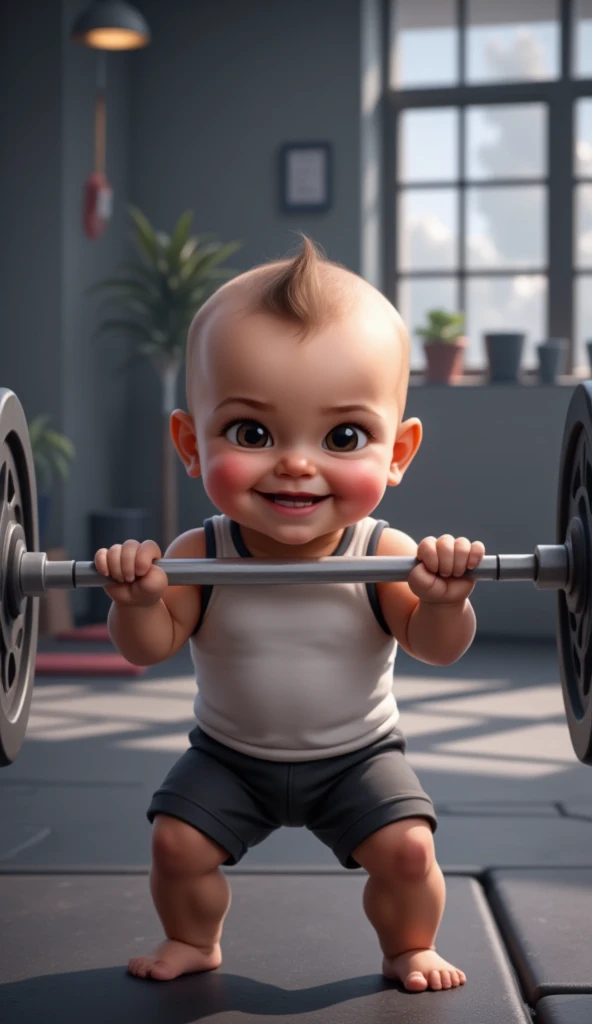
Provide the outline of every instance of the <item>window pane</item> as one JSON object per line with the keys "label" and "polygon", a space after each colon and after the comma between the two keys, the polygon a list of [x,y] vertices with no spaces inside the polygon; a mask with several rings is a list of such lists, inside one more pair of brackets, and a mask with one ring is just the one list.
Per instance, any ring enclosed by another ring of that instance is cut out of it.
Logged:
{"label": "window pane", "polygon": [[585,372],[585,376],[590,377],[592,374],[586,344],[587,340],[592,340],[592,276],[582,275],[574,278],[575,294],[575,319],[574,350],[574,372]]}
{"label": "window pane", "polygon": [[592,0],[575,0],[573,9],[574,25],[573,47],[574,45],[573,72],[574,77],[592,77]]}
{"label": "window pane", "polygon": [[458,193],[456,189],[442,188],[438,189],[404,189],[399,196],[398,221],[399,227],[398,266],[400,270],[426,270],[453,269],[457,264],[457,221]]}
{"label": "window pane", "polygon": [[546,265],[546,188],[542,186],[488,187],[471,187],[467,189],[467,267],[474,269],[489,268],[520,268],[539,269]]}
{"label": "window pane", "polygon": [[400,182],[453,180],[459,177],[458,160],[458,109],[440,109],[403,110],[400,118],[399,143],[399,178]]}
{"label": "window pane", "polygon": [[546,108],[542,103],[519,104],[472,107],[468,108],[466,121],[467,155],[466,176],[470,179],[485,179],[544,176],[547,171],[546,146]]}
{"label": "window pane", "polygon": [[472,82],[538,80],[557,78],[559,71],[559,28],[557,20],[557,0],[468,0],[467,63],[467,81]]}
{"label": "window pane", "polygon": [[576,255],[575,260],[578,267],[588,268],[592,266],[592,185],[585,184],[576,186],[575,201],[575,235]]}
{"label": "window pane", "polygon": [[456,27],[456,0],[398,0],[391,0],[391,21],[393,32],[391,43],[390,80],[392,88],[412,88],[439,85],[454,85],[458,83],[458,31]]}
{"label": "window pane", "polygon": [[420,279],[405,279],[399,282],[398,291],[398,309],[408,329],[411,341],[411,361],[410,365],[412,370],[423,371],[425,367],[425,358],[422,339],[417,337],[416,330],[424,325],[428,310],[435,309],[444,309],[450,312],[456,312],[458,308],[458,284],[456,278],[439,278],[430,280]]}
{"label": "window pane", "polygon": [[587,98],[576,101],[575,164],[575,171],[576,175],[592,177],[592,99]]}
{"label": "window pane", "polygon": [[537,364],[536,345],[547,334],[546,323],[547,279],[542,275],[522,275],[509,278],[468,278],[466,284],[467,308],[467,323],[466,332],[471,342],[465,357],[465,367],[470,368],[484,368],[488,365],[483,334],[493,331],[524,331],[526,335],[523,357],[523,365],[533,369]]}

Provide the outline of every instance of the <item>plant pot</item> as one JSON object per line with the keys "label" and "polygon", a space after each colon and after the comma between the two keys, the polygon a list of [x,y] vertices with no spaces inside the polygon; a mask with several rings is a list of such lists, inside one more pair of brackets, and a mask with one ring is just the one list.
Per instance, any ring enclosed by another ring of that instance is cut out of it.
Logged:
{"label": "plant pot", "polygon": [[484,336],[489,365],[489,380],[494,383],[518,383],[520,367],[525,338],[525,334],[520,332],[498,332],[496,333],[486,333]]}
{"label": "plant pot", "polygon": [[47,548],[46,538],[50,515],[51,507],[51,497],[47,494],[37,494],[38,523],[39,537],[39,546],[41,551],[45,551]]}
{"label": "plant pot", "polygon": [[463,370],[464,352],[468,342],[466,338],[462,337],[455,342],[446,342],[425,340],[424,349],[426,357],[426,381],[430,383],[447,384],[455,384],[462,378]]}
{"label": "plant pot", "polygon": [[567,349],[567,342],[563,339],[550,339],[537,345],[537,350],[539,362],[538,371],[539,381],[544,384],[556,384],[558,375],[563,372],[563,368]]}
{"label": "plant pot", "polygon": [[586,346],[588,354],[590,369],[590,376],[592,376],[592,338],[586,342]]}

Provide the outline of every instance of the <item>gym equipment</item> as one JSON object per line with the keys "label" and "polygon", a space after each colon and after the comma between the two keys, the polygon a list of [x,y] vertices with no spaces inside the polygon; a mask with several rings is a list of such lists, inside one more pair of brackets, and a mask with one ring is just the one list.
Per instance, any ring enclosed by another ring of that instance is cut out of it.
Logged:
{"label": "gym equipment", "polygon": [[[532,581],[538,589],[558,589],[558,649],[564,704],[574,751],[581,762],[592,765],[592,655],[591,630],[592,602],[592,382],[584,382],[575,388],[567,413],[561,452],[557,514],[557,544],[537,546],[532,555],[488,555],[467,576],[475,580]],[[14,762],[24,740],[33,684],[37,631],[37,597],[49,589],[105,586],[114,581],[100,574],[92,562],[51,561],[37,549],[38,541],[34,468],[24,413],[15,394],[0,388],[0,596],[1,602],[0,765]],[[352,558],[343,557],[291,562],[262,559],[161,559],[156,562],[167,574],[169,581],[174,585],[209,584],[296,584],[341,581],[373,582],[406,580],[418,559],[374,557]]]}

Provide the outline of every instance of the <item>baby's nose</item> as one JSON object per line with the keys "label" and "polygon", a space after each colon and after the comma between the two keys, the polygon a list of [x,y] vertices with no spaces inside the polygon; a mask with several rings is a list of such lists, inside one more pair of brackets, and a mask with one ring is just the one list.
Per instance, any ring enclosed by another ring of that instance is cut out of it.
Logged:
{"label": "baby's nose", "polygon": [[316,467],[312,459],[304,453],[300,452],[291,452],[283,454],[278,463],[277,472],[292,475],[314,475],[316,472]]}

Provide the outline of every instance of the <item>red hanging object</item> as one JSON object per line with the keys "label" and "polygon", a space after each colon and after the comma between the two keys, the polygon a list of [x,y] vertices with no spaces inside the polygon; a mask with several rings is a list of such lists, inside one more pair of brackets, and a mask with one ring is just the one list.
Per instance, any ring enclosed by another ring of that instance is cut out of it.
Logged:
{"label": "red hanging object", "polygon": [[113,192],[105,173],[106,137],[106,108],[105,69],[105,56],[101,53],[99,57],[99,76],[95,107],[94,169],[87,179],[84,186],[83,213],[83,224],[86,235],[92,240],[96,240],[104,233],[112,213]]}

